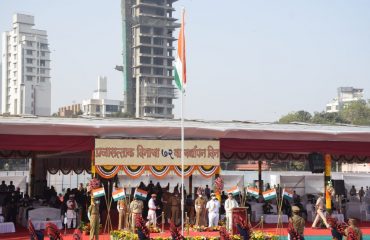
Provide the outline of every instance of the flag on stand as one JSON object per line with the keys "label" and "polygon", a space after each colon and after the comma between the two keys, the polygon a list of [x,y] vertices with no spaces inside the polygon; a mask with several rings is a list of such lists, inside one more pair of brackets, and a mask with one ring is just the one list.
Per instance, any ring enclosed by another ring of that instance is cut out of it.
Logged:
{"label": "flag on stand", "polygon": [[135,192],[134,196],[138,199],[142,200],[146,200],[148,192],[147,194],[147,191],[140,189],[137,188],[135,191]]}
{"label": "flag on stand", "polygon": [[181,26],[179,32],[178,43],[177,54],[175,62],[175,80],[177,87],[181,90],[185,89],[186,83],[186,64],[185,43],[185,36],[184,15],[184,10],[182,14],[182,19]]}
{"label": "flag on stand", "polygon": [[96,198],[100,197],[105,196],[105,192],[104,187],[100,187],[102,188],[93,189],[92,192],[93,197]]}
{"label": "flag on stand", "polygon": [[239,194],[240,192],[240,190],[238,186],[235,186],[233,187],[227,191],[228,195],[230,193],[234,195],[234,196]]}
{"label": "flag on stand", "polygon": [[284,187],[282,194],[283,198],[287,199],[288,200],[292,200],[293,198],[293,192],[285,188]]}
{"label": "flag on stand", "polygon": [[124,199],[125,197],[125,192],[124,188],[118,188],[120,189],[115,189],[117,190],[113,192],[112,195],[114,201],[119,201],[117,200]]}
{"label": "flag on stand", "polygon": [[259,194],[259,190],[257,188],[249,187],[247,189],[247,193],[251,194],[253,197],[258,198]]}
{"label": "flag on stand", "polygon": [[268,190],[264,192],[263,191],[263,196],[266,201],[269,200],[276,198],[277,194],[276,195],[276,190],[274,189],[270,189],[272,190]]}

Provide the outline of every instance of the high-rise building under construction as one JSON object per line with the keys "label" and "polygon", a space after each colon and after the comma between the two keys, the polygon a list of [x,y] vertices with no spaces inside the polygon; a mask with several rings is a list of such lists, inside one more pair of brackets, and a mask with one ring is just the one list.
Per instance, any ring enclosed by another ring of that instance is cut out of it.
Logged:
{"label": "high-rise building under construction", "polygon": [[173,63],[174,59],[173,52],[174,49],[173,42],[177,40],[173,37],[173,32],[178,25],[172,15],[174,9],[172,5],[176,0],[121,0],[123,44],[124,97],[125,112],[132,117],[138,117],[173,118],[173,101],[176,96],[173,81]]}

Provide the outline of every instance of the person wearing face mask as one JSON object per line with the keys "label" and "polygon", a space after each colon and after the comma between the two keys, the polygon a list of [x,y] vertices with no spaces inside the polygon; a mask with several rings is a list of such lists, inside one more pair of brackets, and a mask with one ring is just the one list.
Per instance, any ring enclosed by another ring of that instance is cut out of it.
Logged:
{"label": "person wearing face mask", "polygon": [[200,193],[195,201],[195,207],[196,217],[196,221],[195,225],[198,226],[202,226],[206,225],[205,221],[203,216],[204,216],[206,201]]}
{"label": "person wearing face mask", "polygon": [[89,208],[88,209],[88,217],[90,221],[90,234],[89,239],[92,240],[95,238],[95,240],[98,240],[99,238],[99,230],[100,232],[99,225],[100,216],[99,211],[99,200],[92,197],[91,200],[91,204]]}
{"label": "person wearing face mask", "polygon": [[216,197],[216,196],[213,192],[211,195],[211,200],[207,202],[206,209],[208,210],[209,226],[210,227],[214,227],[218,225],[219,218],[219,214],[220,204]]}

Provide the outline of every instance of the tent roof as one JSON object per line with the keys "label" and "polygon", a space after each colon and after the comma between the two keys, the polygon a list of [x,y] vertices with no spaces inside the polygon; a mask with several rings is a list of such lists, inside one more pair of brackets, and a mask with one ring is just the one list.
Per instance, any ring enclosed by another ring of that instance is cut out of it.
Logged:
{"label": "tent roof", "polygon": [[[89,136],[105,138],[146,138],[175,139],[180,138],[180,120],[150,119],[130,119],[108,118],[103,119],[97,118],[63,118],[41,117],[0,117],[0,134],[9,135],[32,135],[75,136]],[[186,138],[193,139],[220,139],[224,138],[245,139],[278,140],[326,141],[366,142],[370,142],[370,127],[343,125],[339,126],[317,125],[297,123],[293,124],[257,123],[234,121],[217,121],[185,120],[185,132]]]}

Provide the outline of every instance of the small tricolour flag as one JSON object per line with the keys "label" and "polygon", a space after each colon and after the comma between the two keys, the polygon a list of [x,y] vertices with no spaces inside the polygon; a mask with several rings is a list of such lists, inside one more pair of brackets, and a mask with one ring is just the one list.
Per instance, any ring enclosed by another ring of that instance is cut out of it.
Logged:
{"label": "small tricolour flag", "polygon": [[284,188],[282,192],[283,199],[284,198],[290,200],[294,199],[293,198],[293,192],[285,188]]}
{"label": "small tricolour flag", "polygon": [[102,188],[93,189],[92,192],[93,197],[96,198],[100,197],[105,196],[105,192],[104,187],[100,187]]}
{"label": "small tricolour flag", "polygon": [[179,33],[178,42],[177,54],[175,62],[175,81],[177,86],[180,90],[184,90],[186,85],[186,64],[185,43],[185,35],[184,16],[184,12],[183,10],[182,16],[182,20],[180,29]]}
{"label": "small tricolour flag", "polygon": [[134,196],[138,199],[142,200],[146,200],[147,196],[148,192],[147,194],[147,191],[140,189],[136,189]]}
{"label": "small tricolour flag", "polygon": [[259,190],[256,188],[251,187],[247,187],[247,193],[257,198],[259,195]]}
{"label": "small tricolour flag", "polygon": [[117,189],[112,193],[112,197],[114,201],[118,201],[118,200],[126,198],[125,197],[125,192],[124,188],[119,188],[121,189]]}
{"label": "small tricolour flag", "polygon": [[240,190],[238,186],[235,186],[231,188],[232,189],[227,190],[228,195],[230,193],[234,195],[238,195],[240,192]]}
{"label": "small tricolour flag", "polygon": [[268,190],[264,192],[263,191],[263,196],[265,200],[270,200],[276,198],[277,194],[276,196],[276,190],[274,189],[270,189],[272,190]]}

